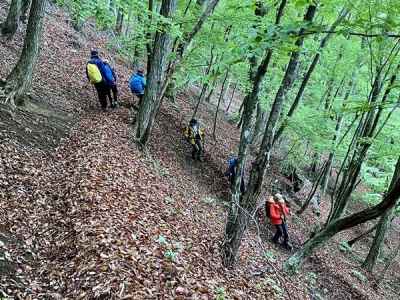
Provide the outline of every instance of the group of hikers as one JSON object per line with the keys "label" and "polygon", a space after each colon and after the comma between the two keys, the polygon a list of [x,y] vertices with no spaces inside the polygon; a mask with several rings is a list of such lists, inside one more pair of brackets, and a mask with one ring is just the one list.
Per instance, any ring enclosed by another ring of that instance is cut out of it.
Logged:
{"label": "group of hikers", "polygon": [[[105,59],[101,59],[97,50],[92,50],[90,59],[86,66],[86,74],[89,82],[93,84],[97,92],[102,111],[106,111],[108,99],[110,104],[110,108],[116,108],[118,105],[118,100],[117,77],[114,69],[110,66],[109,61]],[[275,226],[276,232],[272,239],[273,243],[280,243],[286,249],[290,250],[287,222],[286,219],[289,214],[289,209],[282,195],[277,193],[274,197],[270,196],[266,202],[265,211],[266,216],[270,219],[271,224]],[[189,123],[184,129],[183,134],[187,141],[192,147],[192,156],[193,160],[202,161],[202,157],[204,153],[204,148],[205,130],[201,126],[198,120],[192,118]],[[143,100],[146,84],[143,69],[139,68],[129,79],[129,87],[133,95],[138,98],[139,108]],[[232,152],[228,160],[228,166],[224,176],[227,176],[232,190],[234,188],[237,174],[238,158]],[[240,184],[240,192],[245,193],[244,168],[242,168],[242,174]],[[283,239],[281,243],[280,242],[281,237]]]}
{"label": "group of hikers", "polygon": [[[118,100],[117,77],[114,69],[110,66],[109,61],[105,59],[101,59],[97,50],[91,50],[90,60],[86,63],[86,73],[88,81],[93,85],[97,92],[100,104],[103,111],[107,110],[108,99],[110,108],[116,108],[118,105]],[[138,98],[138,104],[139,106],[143,98],[146,84],[146,82],[143,69],[139,68],[129,79],[129,87],[133,95]]]}
{"label": "group of hikers", "polygon": [[[265,207],[265,214],[270,220],[271,224],[275,227],[276,231],[272,239],[272,243],[279,244],[284,248],[290,251],[292,247],[289,242],[287,219],[290,213],[289,209],[282,195],[278,193],[274,196],[276,197],[270,196],[266,202]],[[201,155],[204,153],[204,142],[205,132],[196,119],[191,119],[188,126],[184,128],[184,135],[192,147],[192,159],[202,161]],[[224,176],[228,177],[231,190],[234,188],[237,174],[238,160],[234,153],[231,153],[228,162],[228,166]],[[244,167],[242,170],[240,185],[240,192],[245,193],[244,171]]]}

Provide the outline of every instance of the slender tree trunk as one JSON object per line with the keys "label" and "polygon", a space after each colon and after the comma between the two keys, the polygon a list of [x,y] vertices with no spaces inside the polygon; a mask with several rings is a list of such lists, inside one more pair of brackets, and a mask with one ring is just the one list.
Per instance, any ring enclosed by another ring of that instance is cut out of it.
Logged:
{"label": "slender tree trunk", "polygon": [[398,245],[391,255],[389,259],[387,261],[378,279],[377,280],[377,284],[379,284],[385,277],[387,271],[390,267],[392,263],[393,263],[400,252],[400,243],[398,243]]}
{"label": "slender tree trunk", "polygon": [[17,31],[18,29],[19,21],[21,14],[21,0],[12,0],[9,9],[6,20],[2,25],[1,23],[1,33],[11,39]]}
{"label": "slender tree trunk", "polygon": [[215,115],[214,119],[213,132],[213,139],[216,140],[216,136],[215,134],[216,130],[216,126],[218,115],[220,105],[221,101],[224,97],[225,91],[225,87],[227,80],[229,76],[229,67],[226,71],[226,73],[222,84],[220,93],[217,106]]}
{"label": "slender tree trunk", "polygon": [[40,49],[40,44],[43,28],[43,20],[45,12],[46,0],[32,0],[32,6],[30,12],[26,34],[21,55],[16,65],[6,79],[6,84],[4,88],[7,95],[5,102],[8,102],[12,105],[24,105],[24,98],[31,87],[34,68],[37,63]]}
{"label": "slender tree trunk", "polygon": [[25,23],[28,18],[28,14],[31,3],[31,0],[22,0],[21,12],[20,19],[21,22]]}
{"label": "slender tree trunk", "polygon": [[[253,214],[255,209],[259,194],[260,194],[265,170],[268,163],[276,126],[280,116],[280,112],[284,101],[285,95],[292,84],[294,79],[293,76],[296,70],[300,53],[296,50],[292,54],[283,79],[270,112],[265,132],[259,153],[255,161],[252,166],[249,183],[243,197],[240,192],[240,184],[242,179],[242,165],[248,154],[248,145],[251,140],[252,119],[256,103],[258,102],[258,95],[260,84],[256,85],[257,91],[248,98],[244,100],[245,104],[241,139],[239,149],[238,175],[235,181],[235,187],[225,232],[225,237],[222,245],[224,262],[224,266],[232,266],[234,263],[238,254],[240,243],[247,226],[248,216]],[[308,23],[312,21],[316,11],[316,5],[310,5],[304,17],[304,21]],[[302,47],[304,39],[303,33],[305,29],[301,28],[299,33],[299,37],[295,44],[298,50]],[[265,62],[265,58],[261,63],[256,74],[256,80],[259,75]],[[277,14],[282,13],[283,9],[286,4],[283,0]],[[267,55],[273,53],[268,50]],[[263,72],[262,78],[265,76]]]}
{"label": "slender tree trunk", "polygon": [[235,83],[232,91],[231,97],[229,101],[229,103],[226,109],[226,113],[229,113],[229,110],[233,100],[235,93],[235,92],[237,88],[237,83]]}
{"label": "slender tree trunk", "polygon": [[256,145],[260,138],[261,133],[262,135],[263,124],[265,124],[267,115],[266,111],[261,107],[260,103],[257,103],[256,119],[253,132],[251,144]]}
{"label": "slender tree trunk", "polygon": [[[135,125],[136,127],[136,139],[140,146],[145,146],[149,138],[157,112],[161,103],[160,92],[161,84],[167,57],[169,53],[167,53],[170,38],[166,27],[155,33],[154,46],[151,52],[150,68],[148,72],[147,82],[143,102],[139,108],[138,117]],[[163,0],[161,6],[160,14],[165,18],[171,18],[176,10],[176,0]]]}
{"label": "slender tree trunk", "polygon": [[380,218],[379,222],[378,222],[373,241],[368,254],[365,260],[361,266],[371,273],[375,266],[382,247],[388,228],[389,230],[391,217],[394,212],[394,207],[385,212]]}
{"label": "slender tree trunk", "polygon": [[395,206],[400,196],[400,158],[399,156],[390,187],[381,202],[377,205],[358,212],[346,217],[335,219],[313,237],[306,242],[301,249],[297,251],[289,258],[285,264],[285,269],[291,273],[297,272],[298,269],[306,257],[310,256],[315,249],[323,245],[332,237],[338,233],[345,230],[374,219],[380,216],[388,210]]}
{"label": "slender tree trunk", "polygon": [[[288,112],[286,117],[287,119],[292,117],[300,102],[304,93],[306,87],[320,59],[321,53],[327,44],[333,33],[327,33],[320,43],[319,50],[313,59],[303,79],[299,89],[295,98]],[[338,17],[334,23],[330,26],[329,32],[333,32],[340,23],[345,19],[349,12],[347,9],[342,9]],[[284,121],[277,131],[274,139],[274,143],[279,139],[288,123]]]}
{"label": "slender tree trunk", "polygon": [[124,16],[124,12],[122,8],[119,8],[117,14],[116,24],[115,31],[117,35],[120,35],[122,32]]}
{"label": "slender tree trunk", "polygon": [[[400,68],[400,64],[399,64],[390,79],[389,84],[386,89],[383,97],[380,103],[376,103],[382,88],[382,78],[383,66],[377,71],[369,98],[369,104],[371,108],[368,112],[364,113],[364,117],[360,121],[358,128],[352,140],[356,142],[350,144],[348,153],[353,152],[347,165],[346,170],[342,177],[335,201],[331,208],[331,209],[327,223],[331,222],[335,219],[341,217],[347,206],[349,198],[356,185],[361,168],[371,144],[372,143],[364,143],[365,139],[370,139],[374,137],[378,123],[382,113],[383,108],[395,82],[397,73]],[[346,154],[341,170],[342,169],[348,156]],[[349,150],[354,146],[354,151]],[[338,175],[338,179],[340,175],[340,171]]]}

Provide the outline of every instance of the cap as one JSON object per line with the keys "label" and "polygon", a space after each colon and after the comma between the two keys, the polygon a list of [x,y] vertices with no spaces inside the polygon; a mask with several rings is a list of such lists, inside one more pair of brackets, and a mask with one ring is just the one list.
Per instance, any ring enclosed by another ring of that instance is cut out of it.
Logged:
{"label": "cap", "polygon": [[277,193],[278,194],[275,194],[276,199],[277,197],[278,202],[282,203],[286,202],[285,201],[283,197],[281,194]]}

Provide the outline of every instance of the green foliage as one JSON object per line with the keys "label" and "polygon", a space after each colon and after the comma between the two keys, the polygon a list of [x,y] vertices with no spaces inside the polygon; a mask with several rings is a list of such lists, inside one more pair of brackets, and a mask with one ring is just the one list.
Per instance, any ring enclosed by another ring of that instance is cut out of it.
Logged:
{"label": "green foliage", "polygon": [[216,300],[225,300],[226,298],[226,293],[224,288],[222,287],[218,287],[215,291],[216,296]]}

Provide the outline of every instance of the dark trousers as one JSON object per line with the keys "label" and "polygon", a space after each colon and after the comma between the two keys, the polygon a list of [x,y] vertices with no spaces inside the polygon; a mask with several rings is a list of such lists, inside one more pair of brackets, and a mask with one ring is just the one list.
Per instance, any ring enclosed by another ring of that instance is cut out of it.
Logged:
{"label": "dark trousers", "polygon": [[279,225],[275,225],[276,229],[276,232],[272,240],[274,241],[272,242],[278,243],[280,238],[283,236],[284,241],[283,239],[282,245],[286,247],[289,247],[288,240],[289,240],[287,224],[285,223]]}
{"label": "dark trousers", "polygon": [[[115,107],[118,102],[118,93],[117,86],[115,85],[113,86],[109,86],[107,93],[107,96],[109,100],[110,106],[111,107]],[[112,96],[111,94],[112,91]]]}
{"label": "dark trousers", "polygon": [[201,160],[201,155],[203,151],[203,147],[200,139],[195,139],[195,144],[192,144],[192,158],[194,159]]}
{"label": "dark trousers", "polygon": [[134,99],[136,95],[137,99],[138,97],[138,101],[137,106],[140,107],[144,97],[144,94],[138,94],[134,93]]}
{"label": "dark trousers", "polygon": [[107,106],[107,101],[108,87],[104,82],[100,82],[95,84],[94,85],[96,90],[98,94],[99,101],[102,109],[105,110]]}

